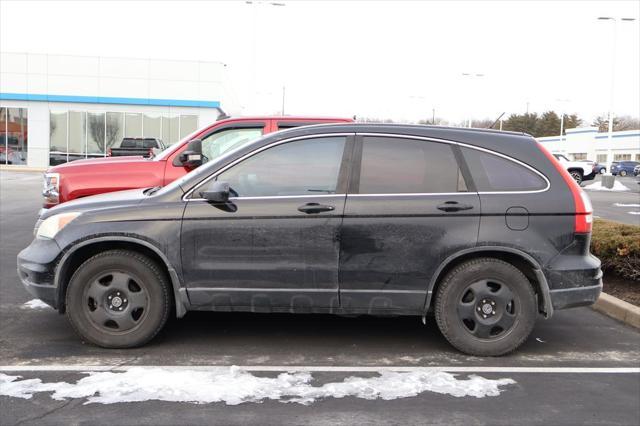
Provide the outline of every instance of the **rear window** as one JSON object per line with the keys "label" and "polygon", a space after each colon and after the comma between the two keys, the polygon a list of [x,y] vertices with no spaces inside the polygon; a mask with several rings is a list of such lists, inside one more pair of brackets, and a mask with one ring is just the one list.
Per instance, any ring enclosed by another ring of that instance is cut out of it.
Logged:
{"label": "rear window", "polygon": [[364,194],[434,193],[466,191],[467,188],[450,145],[441,143],[409,139],[381,137],[364,137],[359,186],[359,193]]}
{"label": "rear window", "polygon": [[154,139],[145,139],[143,143],[143,147],[146,148],[158,148],[158,144],[156,140]]}
{"label": "rear window", "polygon": [[121,143],[120,148],[140,148],[142,144],[142,141],[135,139],[123,139]]}
{"label": "rear window", "polygon": [[474,149],[461,147],[464,158],[469,167],[473,180],[476,186],[477,191],[482,192],[528,191],[544,190],[547,186],[546,181],[539,175],[526,167],[508,159],[499,156]]}

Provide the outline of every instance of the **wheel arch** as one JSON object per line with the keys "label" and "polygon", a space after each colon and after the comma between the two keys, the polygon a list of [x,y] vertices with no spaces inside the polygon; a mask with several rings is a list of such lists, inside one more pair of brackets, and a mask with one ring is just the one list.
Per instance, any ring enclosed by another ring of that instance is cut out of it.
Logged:
{"label": "wheel arch", "polygon": [[473,259],[481,257],[491,257],[506,261],[519,269],[525,275],[532,285],[537,296],[538,300],[538,309],[547,319],[553,315],[553,307],[551,301],[548,283],[540,265],[538,261],[530,255],[518,249],[509,247],[489,246],[481,246],[468,249],[462,250],[450,256],[443,261],[433,275],[429,283],[424,310],[425,314],[429,311],[433,304],[434,296],[437,292],[441,282],[448,272],[461,263]]}
{"label": "wheel arch", "polygon": [[172,286],[175,311],[176,316],[180,318],[186,314],[189,303],[187,294],[175,269],[171,264],[165,254],[153,244],[145,240],[129,236],[102,236],[81,241],[75,244],[64,253],[55,271],[54,285],[58,292],[58,309],[61,314],[66,310],[65,299],[66,290],[73,272],[85,261],[94,255],[107,250],[120,249],[133,250],[145,255],[157,262],[162,269]]}

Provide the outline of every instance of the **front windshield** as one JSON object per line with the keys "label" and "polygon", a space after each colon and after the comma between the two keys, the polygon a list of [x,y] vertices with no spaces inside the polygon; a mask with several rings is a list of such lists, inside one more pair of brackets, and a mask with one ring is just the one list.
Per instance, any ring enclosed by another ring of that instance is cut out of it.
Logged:
{"label": "front windshield", "polygon": [[201,132],[205,129],[211,125],[208,125],[203,127],[196,130],[190,134],[183,138],[177,142],[169,146],[152,158],[154,161],[158,161],[165,160],[186,142],[192,139]]}

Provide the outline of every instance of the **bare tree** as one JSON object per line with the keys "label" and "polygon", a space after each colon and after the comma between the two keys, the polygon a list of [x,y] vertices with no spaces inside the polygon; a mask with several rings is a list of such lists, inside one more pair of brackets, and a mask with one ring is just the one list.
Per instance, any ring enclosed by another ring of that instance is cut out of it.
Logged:
{"label": "bare tree", "polygon": [[102,115],[93,114],[89,114],[88,119],[89,130],[94,141],[95,141],[101,152],[105,153],[105,124],[104,119]]}
{"label": "bare tree", "polygon": [[115,143],[120,131],[120,123],[117,116],[106,114],[106,136],[105,140],[107,148],[112,147]]}

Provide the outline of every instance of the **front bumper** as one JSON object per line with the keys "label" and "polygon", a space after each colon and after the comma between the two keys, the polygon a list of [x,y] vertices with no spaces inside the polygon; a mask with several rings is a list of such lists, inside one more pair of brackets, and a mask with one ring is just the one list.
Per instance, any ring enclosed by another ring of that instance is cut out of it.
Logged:
{"label": "front bumper", "polygon": [[19,253],[17,259],[17,273],[23,285],[29,293],[56,309],[59,307],[59,295],[55,280],[55,270],[62,251],[54,240],[39,239],[35,238],[30,245]]}

